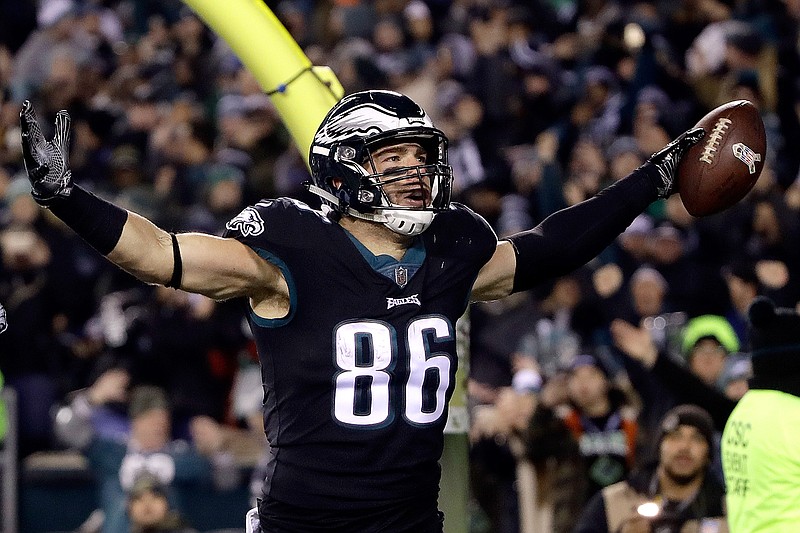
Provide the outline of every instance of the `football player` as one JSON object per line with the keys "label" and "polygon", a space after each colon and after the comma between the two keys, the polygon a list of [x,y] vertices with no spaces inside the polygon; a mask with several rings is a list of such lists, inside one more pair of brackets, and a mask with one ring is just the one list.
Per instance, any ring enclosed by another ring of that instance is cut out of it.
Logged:
{"label": "football player", "polygon": [[448,163],[447,140],[417,103],[396,92],[372,90],[349,95],[334,106],[323,120],[310,145],[311,181],[307,188],[323,200],[320,211],[288,198],[266,199],[248,207],[227,223],[226,236],[165,232],[140,215],[122,209],[73,184],[68,164],[69,114],[59,111],[53,141],[45,141],[29,101],[21,109],[22,147],[33,196],[108,259],[146,283],[161,284],[219,299],[243,297],[249,301],[249,320],[258,349],[263,377],[265,426],[271,455],[258,512],[263,532],[349,531],[440,532],[444,519],[437,507],[443,434],[456,370],[456,322],[471,301],[501,298],[577,268],[598,254],[652,202],[673,192],[676,167],[684,151],[703,136],[702,129],[690,130],[652,156],[646,164],[585,202],[552,215],[536,227],[500,241],[485,220],[465,206],[451,201],[452,170]]}

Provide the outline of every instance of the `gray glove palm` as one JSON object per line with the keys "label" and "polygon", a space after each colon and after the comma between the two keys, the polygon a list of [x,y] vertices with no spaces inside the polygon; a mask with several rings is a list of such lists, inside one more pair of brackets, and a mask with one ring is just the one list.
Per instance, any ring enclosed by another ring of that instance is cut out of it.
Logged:
{"label": "gray glove palm", "polygon": [[676,178],[677,168],[685,152],[704,137],[705,133],[703,128],[698,127],[688,130],[679,136],[649,158],[646,164],[651,164],[656,168],[660,182],[657,186],[659,198],[666,198],[676,191]]}
{"label": "gray glove palm", "polygon": [[32,189],[31,193],[34,199],[41,205],[47,205],[57,198],[69,196],[72,189],[72,181],[68,156],[71,119],[67,111],[62,110],[57,113],[55,124],[55,133],[52,141],[45,140],[40,127],[37,121],[36,114],[30,101],[26,100],[23,104],[20,114],[21,139],[24,163]]}

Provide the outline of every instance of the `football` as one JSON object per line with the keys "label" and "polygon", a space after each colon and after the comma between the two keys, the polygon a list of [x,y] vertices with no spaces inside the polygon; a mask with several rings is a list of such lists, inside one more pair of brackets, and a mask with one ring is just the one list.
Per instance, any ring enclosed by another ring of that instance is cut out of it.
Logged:
{"label": "football", "polygon": [[705,136],[684,154],[678,167],[677,190],[686,209],[693,216],[704,216],[720,212],[730,207],[743,198],[753,187],[763,169],[766,147],[765,128],[758,109],[748,100],[736,100],[717,107],[702,118],[695,126],[705,129]]}

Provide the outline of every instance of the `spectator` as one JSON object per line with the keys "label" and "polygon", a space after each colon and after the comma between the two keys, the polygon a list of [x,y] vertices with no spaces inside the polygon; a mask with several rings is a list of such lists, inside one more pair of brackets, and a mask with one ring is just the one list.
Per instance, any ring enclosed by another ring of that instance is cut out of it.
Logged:
{"label": "spectator", "polygon": [[568,205],[573,205],[590,197],[600,190],[607,180],[608,165],[600,144],[596,141],[587,137],[581,137],[572,147],[569,156],[566,179],[564,186],[564,196]]}
{"label": "spectator", "polygon": [[[558,148],[558,139],[553,131],[546,131],[538,136],[535,144],[527,144],[511,147],[506,150],[506,158],[510,167],[515,192],[504,197],[504,211],[498,223],[498,232],[508,232],[527,223],[527,219],[542,220],[554,212],[565,207],[566,202],[562,188],[562,167],[555,159]],[[525,211],[521,211],[524,205]]]}
{"label": "spectator", "polygon": [[[585,464],[578,443],[569,429],[557,415],[558,407],[569,402],[568,377],[564,371],[551,376],[542,384],[541,389],[536,396],[533,413],[528,418],[528,424],[520,429],[520,434],[526,444],[523,459],[527,459],[535,466],[539,492],[537,502],[528,502],[542,508],[551,515],[550,522],[553,533],[567,533],[572,531],[581,510],[586,503],[586,492],[589,481],[586,475]],[[527,402],[513,402],[518,410],[527,406]],[[518,375],[526,373],[524,369],[515,375],[515,381]],[[501,405],[511,405],[510,401]]]}
{"label": "spectator", "polygon": [[[610,326],[615,345],[630,359],[626,365],[634,383],[642,397],[646,408],[650,412],[663,414],[669,408],[680,403],[692,403],[704,406],[711,416],[718,430],[722,430],[738,398],[723,395],[716,383],[708,383],[672,356],[657,349],[650,332],[643,328],[638,328],[622,320],[615,320]],[[640,384],[643,380],[638,377],[643,367],[647,372],[647,376],[654,378],[653,382],[644,381],[649,384],[649,388]],[[731,370],[729,375],[732,380],[737,375]],[[742,372],[741,368],[735,372]]]}
{"label": "spectator", "polygon": [[[144,472],[154,475],[165,486],[172,505],[179,509],[186,491],[199,487],[212,487],[212,480],[220,487],[230,487],[232,463],[221,448],[222,441],[219,434],[206,431],[195,432],[195,447],[185,441],[172,439],[170,413],[166,395],[162,389],[148,385],[138,385],[131,390],[128,410],[129,434],[124,432],[111,433],[98,424],[97,408],[126,397],[126,379],[111,370],[101,376],[90,388],[77,394],[69,406],[62,409],[57,417],[57,432],[63,443],[82,449],[98,479],[100,506],[104,514],[103,533],[126,533],[130,530],[126,510],[125,492],[131,488],[139,475]],[[199,450],[205,451],[208,455],[200,455]]]}
{"label": "spectator", "polygon": [[624,479],[635,464],[638,427],[637,419],[638,409],[626,396],[623,390],[613,385],[605,367],[597,357],[592,355],[578,355],[570,367],[567,383],[570,405],[562,409],[557,409],[557,413],[578,443],[588,483],[584,502],[602,488]]}
{"label": "spectator", "polygon": [[624,318],[630,322],[638,324],[648,317],[654,317],[674,311],[668,298],[670,288],[664,276],[657,270],[651,266],[644,264],[636,269],[631,276],[628,283],[628,290],[621,292],[620,296],[627,296],[627,301],[621,302],[621,307],[615,315]]}
{"label": "spectator", "polygon": [[112,156],[112,149],[109,142],[114,132],[115,124],[118,120],[117,114],[105,109],[88,109],[76,116],[75,127],[75,141],[71,159],[75,175],[84,177],[88,183],[92,183],[99,177],[102,183],[108,174]]}
{"label": "spectator", "polygon": [[724,488],[708,471],[713,451],[713,427],[709,415],[701,408],[691,405],[680,405],[668,412],[661,423],[660,435],[657,440],[658,460],[656,464],[644,467],[626,480],[607,487],[593,497],[580,517],[575,533],[679,532],[684,531],[706,531],[705,527],[717,527],[712,531],[723,531],[724,519]]}
{"label": "spectator", "polygon": [[475,136],[485,166],[492,167],[499,155],[499,148],[508,145],[512,134],[509,125],[513,118],[510,110],[514,108],[513,100],[516,99],[514,78],[515,66],[508,53],[509,35],[507,8],[496,4],[474,8],[468,26],[469,35],[474,45],[477,56],[470,78],[466,83],[468,91],[476,97],[483,107],[483,120]]}
{"label": "spectator", "polygon": [[[537,395],[530,392],[537,390],[542,378],[530,380],[531,370],[538,374],[538,366],[519,365],[515,378],[519,390],[506,389],[500,392],[495,408],[486,412],[480,411],[472,432],[511,442],[519,440],[514,456],[517,461],[530,461],[536,468],[541,492],[536,505],[546,507],[552,515],[553,531],[566,532],[572,529],[579,510],[600,489],[623,479],[634,465],[637,434],[636,409],[621,390],[612,386],[604,367],[595,356],[585,354],[576,356],[562,380],[560,375],[551,376]],[[528,374],[528,379],[520,379],[523,373]]]}
{"label": "spectator", "polygon": [[[516,460],[508,444],[508,433],[495,434],[494,415],[498,410],[497,403],[512,383],[513,363],[515,351],[522,335],[529,333],[535,323],[532,318],[537,306],[531,291],[525,291],[502,300],[487,302],[474,306],[470,318],[470,366],[468,386],[469,398],[475,420],[475,431],[470,448],[470,486],[477,503],[491,525],[492,532],[512,532],[518,529],[517,496],[514,487],[516,479]],[[487,422],[492,428],[480,429]]]}
{"label": "spectator", "polygon": [[81,34],[80,27],[77,23],[78,5],[72,0],[46,0],[38,7],[37,18],[38,28],[26,40],[15,57],[13,73],[10,85],[14,99],[19,101],[26,95],[35,94],[42,89],[51,76],[57,58],[70,58],[74,61],[87,61],[91,55],[91,46]]}
{"label": "spectator", "polygon": [[157,477],[145,471],[137,477],[127,494],[127,510],[131,528],[131,533],[197,533],[194,529],[190,527],[179,513],[170,507],[166,489]]}
{"label": "spectator", "polygon": [[610,145],[606,151],[607,158],[609,161],[609,171],[611,180],[616,181],[622,178],[634,169],[644,163],[644,158],[642,152],[637,143],[636,139],[630,136],[620,136]]}
{"label": "spectator", "polygon": [[632,223],[617,239],[615,244],[616,250],[615,259],[617,263],[626,275],[626,277],[630,277],[638,268],[649,260],[652,240],[651,236],[653,232],[655,223],[653,217],[647,213],[643,213],[636,217]]}
{"label": "spectator", "polygon": [[523,64],[520,68],[519,75],[521,86],[521,104],[514,125],[515,129],[512,141],[517,144],[525,144],[534,142],[538,135],[560,123],[564,122],[574,98],[572,91],[567,83],[566,77],[558,65],[543,54],[537,54],[530,62]]}
{"label": "spectator", "polygon": [[637,434],[636,411],[625,399],[621,390],[611,387],[607,376],[598,359],[590,355],[578,355],[563,379],[555,374],[542,385],[542,379],[532,358],[522,358],[514,378],[514,389],[507,388],[500,392],[495,407],[490,410],[477,412],[473,430],[508,443],[517,462],[517,487],[524,482],[518,465],[529,462],[534,465],[539,489],[536,503],[520,500],[520,509],[531,504],[547,517],[539,526],[555,532],[572,532],[579,512],[595,492],[624,478],[633,464]]}
{"label": "spectator", "polygon": [[733,400],[739,400],[746,393],[749,388],[749,379],[752,378],[752,364],[750,356],[747,352],[742,354],[730,354],[726,360],[720,380],[719,385],[725,396]]}
{"label": "spectator", "polygon": [[788,208],[782,196],[772,191],[767,191],[762,195],[755,191],[750,198],[753,204],[752,233],[746,244],[747,253],[757,259],[756,272],[762,282],[763,294],[769,297],[779,305],[790,306],[797,302],[800,291],[800,280],[796,279],[795,274],[800,268],[800,254],[794,245],[800,235],[800,223]]}
{"label": "spectator", "polygon": [[[25,422],[20,425],[19,450],[23,457],[33,452],[49,448],[53,445],[52,428],[49,411],[59,398],[63,373],[64,354],[54,335],[55,318],[59,310],[52,297],[52,272],[49,267],[52,257],[50,248],[40,234],[33,227],[17,225],[0,230],[0,298],[7,307],[7,313],[14,318],[16,326],[0,337],[0,370],[5,374],[7,385],[14,388],[18,395],[19,418]],[[32,332],[40,333],[31,337]]]}
{"label": "spectator", "polygon": [[605,66],[591,66],[585,73],[582,99],[576,104],[575,109],[580,109],[579,114],[572,115],[579,118],[575,125],[580,129],[582,134],[588,136],[594,143],[603,148],[608,147],[613,141],[619,129],[621,121],[620,113],[623,101],[619,88],[619,82],[613,72]]}
{"label": "spectator", "polygon": [[482,104],[473,96],[465,92],[463,86],[452,80],[447,80],[437,86],[436,106],[439,110],[442,131],[447,135],[450,141],[449,150],[449,161],[453,167],[454,177],[454,194],[463,195],[465,190],[475,185],[480,185],[486,178],[486,172],[477,146],[474,137],[474,131],[482,119],[484,110]]}
{"label": "spectator", "polygon": [[732,353],[740,351],[738,339],[731,325],[724,317],[716,315],[703,315],[689,320],[683,332],[682,350],[691,371],[710,386],[715,387],[719,385],[727,356]]}
{"label": "spectator", "polygon": [[800,525],[800,464],[798,456],[796,430],[800,421],[800,317],[795,309],[777,307],[771,300],[760,296],[752,304],[748,314],[751,327],[751,336],[753,377],[750,382],[750,388],[733,411],[723,432],[722,445],[722,462],[728,489],[727,501],[731,530],[736,532],[755,531],[762,533],[774,533],[797,530]]}
{"label": "spectator", "polygon": [[592,343],[592,335],[598,324],[595,320],[596,312],[588,300],[587,290],[581,282],[580,275],[576,274],[559,277],[545,288],[546,292],[538,302],[538,307],[529,318],[532,328],[519,340],[517,351],[534,358],[540,367],[543,375],[549,377],[569,366],[579,352],[581,347]]}
{"label": "spectator", "polygon": [[431,10],[423,0],[412,0],[403,8],[403,24],[408,37],[408,57],[412,70],[418,70],[434,56],[434,22]]}

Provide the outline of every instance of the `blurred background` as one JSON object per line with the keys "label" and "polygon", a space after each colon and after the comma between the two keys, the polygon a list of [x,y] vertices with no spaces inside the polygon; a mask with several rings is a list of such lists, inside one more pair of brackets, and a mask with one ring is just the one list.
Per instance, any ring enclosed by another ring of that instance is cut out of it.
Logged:
{"label": "blurred background", "polygon": [[[734,401],[744,393],[749,370],[745,309],[758,293],[784,306],[796,307],[800,298],[800,149],[800,0],[284,0],[267,2],[314,64],[331,66],[347,92],[375,88],[397,89],[419,102],[450,139],[450,160],[455,172],[455,198],[483,215],[501,236],[532,227],[554,211],[584,200],[642,164],[646,158],[722,102],[747,98],[759,108],[769,139],[764,170],[752,193],[726,212],[700,219],[689,216],[677,195],[654,203],[609,248],[575,273],[503,301],[475,304],[470,310],[469,404],[472,410],[470,531],[519,532],[520,498],[516,486],[518,462],[542,460],[514,451],[507,438],[515,427],[530,427],[540,405],[586,409],[586,400],[570,382],[577,356],[591,355],[611,389],[620,389],[640,429],[617,473],[578,472],[589,488],[577,501],[565,503],[547,492],[556,530],[565,532],[592,491],[613,482],[647,456],[658,417],[667,409],[657,377],[624,346],[611,324],[625,321],[713,391]],[[200,531],[239,529],[262,479],[259,462],[267,446],[261,427],[259,365],[240,302],[215,302],[201,296],[140,283],[106,261],[31,199],[21,159],[18,118],[21,101],[31,99],[46,130],[60,108],[73,117],[70,162],[75,182],[174,231],[222,232],[226,221],[260,198],[288,196],[319,206],[302,188],[308,170],[271,102],[226,44],[178,0],[0,0],[0,298],[9,326],[0,336],[0,364],[5,410],[0,412],[4,531],[96,531],[118,519],[136,522],[135,503],[164,497],[167,518]],[[132,434],[168,455],[179,467],[149,480],[137,478],[127,444]],[[509,392],[530,402],[502,401]]]}

